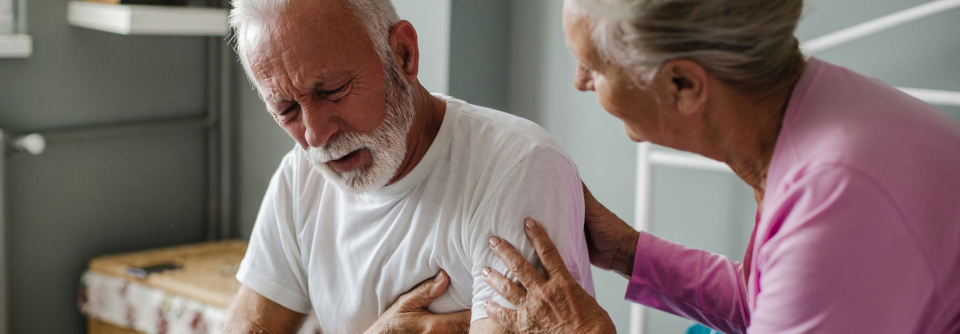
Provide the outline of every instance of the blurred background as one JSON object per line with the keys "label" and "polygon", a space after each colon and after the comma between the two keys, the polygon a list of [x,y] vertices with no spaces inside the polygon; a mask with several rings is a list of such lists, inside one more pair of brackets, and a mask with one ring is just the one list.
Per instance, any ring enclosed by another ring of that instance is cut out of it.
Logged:
{"label": "blurred background", "polygon": [[[224,78],[228,99],[220,104],[227,115],[223,128],[229,174],[223,179],[230,187],[212,180],[210,130],[201,126],[83,138],[59,137],[40,156],[12,155],[6,160],[6,240],[2,241],[8,256],[9,315],[11,333],[85,333],[85,323],[77,308],[78,280],[89,259],[97,255],[197,242],[220,236],[248,239],[268,180],[293,142],[271,119],[235,60]],[[411,21],[418,30],[422,51],[421,82],[430,90],[531,119],[546,128],[568,152],[595,196],[626,221],[634,222],[637,145],[629,141],[620,122],[601,109],[592,93],[579,93],[572,86],[575,61],[565,45],[560,22],[561,0],[394,0],[402,17]],[[25,59],[0,59],[0,129],[15,133],[48,132],[85,126],[205,116],[218,92],[208,87],[221,77],[209,75],[217,63],[210,61],[211,37],[121,35],[74,26],[67,23],[67,0],[31,0],[26,11],[26,28],[33,41],[33,53]],[[751,230],[756,206],[751,191],[731,174],[654,166],[652,176],[650,231],[662,238],[741,259]],[[819,53],[817,57],[878,78],[896,86],[960,91],[960,10],[950,11]],[[796,35],[801,41],[927,2],[922,0],[810,0]],[[623,334],[630,328],[630,305],[623,300],[627,280],[613,274],[594,270],[597,296]],[[691,322],[652,310],[644,313],[645,333],[682,333]],[[211,186],[225,190],[221,207],[210,209]],[[959,121],[959,108],[942,108]],[[211,219],[220,224],[211,232]]]}

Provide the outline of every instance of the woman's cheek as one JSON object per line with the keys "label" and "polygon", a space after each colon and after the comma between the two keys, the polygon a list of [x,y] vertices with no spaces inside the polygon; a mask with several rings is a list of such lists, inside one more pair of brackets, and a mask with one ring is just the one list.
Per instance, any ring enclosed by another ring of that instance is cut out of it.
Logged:
{"label": "woman's cheek", "polygon": [[617,85],[611,85],[609,81],[605,79],[597,79],[595,82],[595,88],[598,100],[602,107],[609,113],[622,121],[625,121],[626,112],[628,112],[631,106],[628,102],[629,98],[627,96],[623,96],[625,92],[616,89]]}

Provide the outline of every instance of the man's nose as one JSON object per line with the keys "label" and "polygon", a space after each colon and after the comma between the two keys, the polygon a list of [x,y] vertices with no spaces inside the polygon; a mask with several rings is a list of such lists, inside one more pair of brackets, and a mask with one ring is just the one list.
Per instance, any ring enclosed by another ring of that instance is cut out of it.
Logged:
{"label": "man's nose", "polygon": [[331,110],[325,110],[317,103],[301,105],[301,115],[305,132],[304,137],[307,143],[311,147],[323,147],[329,144],[333,137],[339,130],[339,124],[335,121],[335,116]]}

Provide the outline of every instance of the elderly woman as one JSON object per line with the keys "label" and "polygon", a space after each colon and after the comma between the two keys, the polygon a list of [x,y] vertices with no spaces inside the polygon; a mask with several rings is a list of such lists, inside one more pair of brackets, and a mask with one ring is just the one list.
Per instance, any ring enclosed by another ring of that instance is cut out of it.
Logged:
{"label": "elderly woman", "polygon": [[[566,0],[562,21],[567,42],[578,61],[575,84],[578,89],[596,91],[601,106],[624,123],[629,138],[701,154],[727,164],[754,190],[758,206],[755,227],[742,264],[704,251],[690,249],[632,229],[587,194],[587,232],[592,264],[630,278],[626,299],[702,323],[725,333],[960,333],[960,126],[938,110],[880,81],[816,59],[803,57],[793,34],[803,7],[802,0]],[[516,311],[488,302],[487,313],[508,330],[520,333],[587,333],[616,331],[604,310],[572,280],[539,224],[527,219],[527,233],[541,257],[547,277],[539,275],[505,241],[492,237],[491,248],[510,268],[524,288],[520,288],[495,271],[485,271],[485,281],[517,307]]]}

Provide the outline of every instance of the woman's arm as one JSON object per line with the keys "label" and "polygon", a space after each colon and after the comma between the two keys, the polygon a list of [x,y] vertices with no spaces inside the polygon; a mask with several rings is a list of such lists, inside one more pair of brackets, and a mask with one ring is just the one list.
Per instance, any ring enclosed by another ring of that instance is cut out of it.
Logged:
{"label": "woman's arm", "polygon": [[585,206],[585,234],[587,242],[590,260],[593,265],[605,270],[613,271],[626,278],[630,278],[633,272],[634,258],[640,233],[625,222],[596,200],[585,184],[582,183]]}
{"label": "woman's arm", "polygon": [[603,269],[614,271],[631,280],[625,297],[632,301],[673,314],[694,320],[729,334],[745,332],[749,319],[741,265],[719,255],[684,247],[635,230],[596,200],[584,184],[585,214],[585,229],[592,264]]}
{"label": "woman's arm", "polygon": [[749,323],[749,313],[746,288],[744,283],[741,264],[731,261],[724,256],[690,248],[658,238],[648,233],[640,233],[633,270],[626,294],[627,299],[659,310],[693,320],[727,334],[744,333]]}

